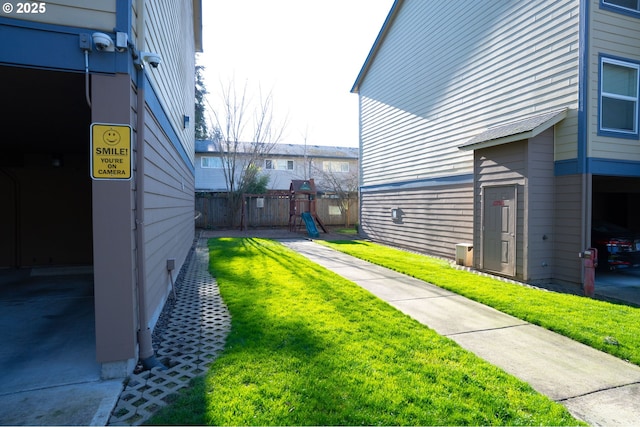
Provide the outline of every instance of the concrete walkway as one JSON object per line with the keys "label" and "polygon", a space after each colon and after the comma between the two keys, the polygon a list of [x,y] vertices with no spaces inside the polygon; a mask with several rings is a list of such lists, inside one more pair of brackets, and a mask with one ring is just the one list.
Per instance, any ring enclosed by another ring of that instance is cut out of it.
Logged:
{"label": "concrete walkway", "polygon": [[439,333],[450,338],[473,353],[528,383],[541,393],[562,404],[576,417],[594,426],[640,426],[640,368],[604,353],[427,283],[355,258],[307,240],[289,240],[282,243],[322,266],[350,280]]}

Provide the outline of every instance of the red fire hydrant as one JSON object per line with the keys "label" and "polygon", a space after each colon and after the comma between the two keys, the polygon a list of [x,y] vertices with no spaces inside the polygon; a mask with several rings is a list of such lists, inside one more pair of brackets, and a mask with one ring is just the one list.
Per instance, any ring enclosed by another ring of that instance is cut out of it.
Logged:
{"label": "red fire hydrant", "polygon": [[595,270],[598,264],[598,254],[596,248],[589,248],[579,255],[583,259],[584,277],[584,281],[583,288],[585,296],[592,297],[594,296],[595,288]]}

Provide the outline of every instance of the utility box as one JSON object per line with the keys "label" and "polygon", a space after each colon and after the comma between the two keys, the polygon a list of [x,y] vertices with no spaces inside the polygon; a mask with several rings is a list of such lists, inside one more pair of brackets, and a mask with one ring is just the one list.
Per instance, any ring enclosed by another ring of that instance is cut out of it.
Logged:
{"label": "utility box", "polygon": [[460,243],[456,245],[456,255],[455,259],[457,265],[460,265],[468,267],[473,267],[473,244],[469,243]]}

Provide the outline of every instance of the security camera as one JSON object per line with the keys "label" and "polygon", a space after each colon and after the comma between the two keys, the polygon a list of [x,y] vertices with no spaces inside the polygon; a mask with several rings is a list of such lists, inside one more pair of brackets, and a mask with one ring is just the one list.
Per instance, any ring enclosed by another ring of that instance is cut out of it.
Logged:
{"label": "security camera", "polygon": [[160,55],[156,53],[150,52],[141,52],[141,56],[142,60],[150,64],[153,68],[157,68],[160,63],[162,62],[162,59]]}
{"label": "security camera", "polygon": [[92,34],[93,41],[98,51],[114,51],[114,45],[113,41],[110,36],[104,33],[97,32]]}

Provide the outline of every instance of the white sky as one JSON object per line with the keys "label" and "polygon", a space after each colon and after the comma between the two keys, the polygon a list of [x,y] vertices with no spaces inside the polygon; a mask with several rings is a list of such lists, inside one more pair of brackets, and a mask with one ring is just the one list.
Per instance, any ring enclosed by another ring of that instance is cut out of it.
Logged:
{"label": "white sky", "polygon": [[248,88],[256,91],[259,86],[263,93],[273,91],[276,121],[288,120],[282,143],[303,144],[306,134],[307,144],[358,147],[358,108],[357,95],[349,92],[393,3],[393,0],[203,0],[203,53],[199,55],[198,64],[205,66],[204,78],[210,104],[216,104],[221,83],[227,84],[233,79],[240,90],[246,82]]}

